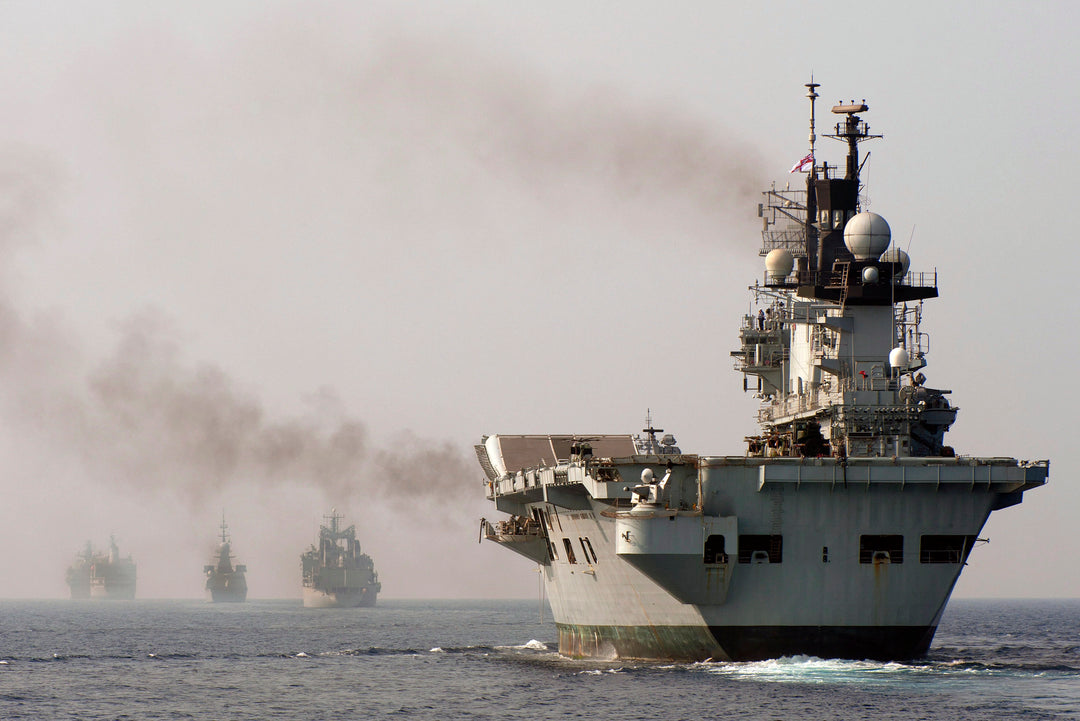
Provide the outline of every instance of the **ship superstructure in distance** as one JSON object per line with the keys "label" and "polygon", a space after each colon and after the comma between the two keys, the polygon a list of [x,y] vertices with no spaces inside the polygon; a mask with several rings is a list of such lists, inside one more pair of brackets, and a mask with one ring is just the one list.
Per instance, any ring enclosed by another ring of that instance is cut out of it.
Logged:
{"label": "ship superstructure in distance", "polygon": [[216,554],[215,563],[203,566],[206,577],[205,589],[212,602],[219,603],[231,602],[238,603],[246,601],[247,592],[246,573],[246,564],[232,564],[231,544],[227,531],[225,520],[223,515],[220,529],[221,533],[221,539]]}
{"label": "ship superstructure in distance", "polygon": [[818,158],[815,111],[818,85],[810,82],[810,148],[799,169],[806,177],[805,188],[766,191],[757,212],[763,223],[764,276],[750,288],[754,309],[742,318],[733,359],[745,389],[760,398],[759,432],[747,437],[742,456],[686,454],[650,423],[642,435],[490,435],[475,448],[486,477],[486,495],[509,519],[482,523],[482,535],[540,565],[559,634],[559,651],[570,656],[675,659],[753,660],[788,655],[905,660],[925,655],[962,568],[970,558],[990,513],[1021,503],[1025,492],[1047,483],[1049,462],[963,455],[945,443],[945,434],[958,415],[949,390],[931,383],[926,374],[930,344],[921,324],[924,301],[938,296],[937,273],[914,271],[907,253],[892,245],[886,218],[866,210],[858,146],[873,137],[864,118],[866,102],[841,102],[832,108],[836,128],[825,136],[847,146],[840,166]]}
{"label": "ship superstructure in distance", "polygon": [[339,522],[344,518],[333,510],[330,515],[323,517],[328,522],[320,525],[318,545],[313,545],[302,556],[303,602],[306,607],[320,608],[374,606],[381,586],[371,557],[363,553],[353,525],[342,528]]}
{"label": "ship superstructure in distance", "polygon": [[110,537],[108,553],[94,549],[89,541],[66,572],[66,580],[72,599],[129,600],[134,599],[136,587],[136,565],[131,556],[121,557],[115,537]]}

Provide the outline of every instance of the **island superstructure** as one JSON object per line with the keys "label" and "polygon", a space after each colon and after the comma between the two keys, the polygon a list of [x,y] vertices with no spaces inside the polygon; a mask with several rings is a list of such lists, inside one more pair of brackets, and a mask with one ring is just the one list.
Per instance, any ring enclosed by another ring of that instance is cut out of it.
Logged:
{"label": "island superstructure", "polygon": [[207,578],[205,587],[211,601],[215,603],[222,603],[226,602],[239,603],[246,601],[247,592],[246,573],[247,569],[245,564],[232,565],[231,543],[227,534],[227,526],[223,515],[220,529],[221,533],[221,540],[217,551],[215,563],[203,566]]}
{"label": "island superstructure", "polygon": [[66,572],[66,580],[72,599],[125,600],[134,599],[136,586],[136,565],[130,556],[121,558],[115,537],[110,536],[109,553],[95,551],[89,541]]}
{"label": "island superstructure", "polygon": [[990,513],[1021,503],[1024,492],[1047,483],[1049,462],[962,455],[943,439],[958,415],[949,390],[928,384],[929,339],[921,325],[924,301],[938,296],[937,273],[912,271],[908,254],[893,245],[886,218],[867,210],[858,147],[873,136],[862,116],[870,110],[865,102],[840,102],[831,109],[838,121],[827,137],[844,143],[847,153],[840,167],[818,159],[815,111],[818,83],[807,85],[810,104],[810,151],[793,172],[805,172],[805,188],[766,190],[757,212],[763,223],[764,276],[750,288],[755,310],[743,316],[733,360],[746,390],[760,398],[759,432],[747,437],[743,456],[684,454],[671,436],[648,424],[642,435],[489,435],[475,448],[486,477],[486,495],[509,520],[482,523],[482,535],[540,565],[559,634],[559,652],[570,656],[703,660],[750,660],[792,655],[909,660],[927,652],[948,599]]}
{"label": "island superstructure", "polygon": [[381,586],[371,557],[363,553],[353,524],[342,530],[339,522],[344,518],[333,509],[330,515],[323,517],[328,523],[320,525],[318,545],[313,545],[302,556],[303,602],[306,607],[320,608],[374,606]]}

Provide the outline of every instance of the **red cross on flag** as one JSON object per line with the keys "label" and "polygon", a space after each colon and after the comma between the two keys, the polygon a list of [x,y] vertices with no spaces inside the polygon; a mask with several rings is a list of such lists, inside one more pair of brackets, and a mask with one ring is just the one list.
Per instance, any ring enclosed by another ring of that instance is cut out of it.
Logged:
{"label": "red cross on flag", "polygon": [[793,166],[789,172],[793,173],[798,171],[802,171],[808,165],[812,166],[814,161],[813,154],[809,153],[805,156]]}

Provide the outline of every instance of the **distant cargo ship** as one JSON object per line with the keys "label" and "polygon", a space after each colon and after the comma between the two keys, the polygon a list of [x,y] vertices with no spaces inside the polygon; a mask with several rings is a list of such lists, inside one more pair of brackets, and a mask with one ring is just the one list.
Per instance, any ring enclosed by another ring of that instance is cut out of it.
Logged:
{"label": "distant cargo ship", "polygon": [[341,530],[339,524],[343,517],[332,510],[331,515],[324,517],[330,524],[320,526],[318,546],[313,545],[301,556],[303,575],[303,598],[305,607],[320,608],[373,606],[381,587],[372,559],[361,551],[361,547],[355,536],[355,525]]}
{"label": "distant cargo ship", "polygon": [[221,526],[221,542],[218,549],[216,563],[203,566],[207,577],[206,589],[211,601],[215,603],[241,603],[246,601],[247,590],[246,577],[246,565],[238,564],[234,567],[232,563],[231,546],[227,533],[227,528],[223,515]]}
{"label": "distant cargo ship", "polygon": [[136,565],[130,556],[121,559],[115,537],[110,537],[109,554],[99,551],[95,551],[88,540],[82,553],[78,554],[75,561],[67,570],[66,579],[70,589],[72,599],[130,600],[135,598],[136,578]]}

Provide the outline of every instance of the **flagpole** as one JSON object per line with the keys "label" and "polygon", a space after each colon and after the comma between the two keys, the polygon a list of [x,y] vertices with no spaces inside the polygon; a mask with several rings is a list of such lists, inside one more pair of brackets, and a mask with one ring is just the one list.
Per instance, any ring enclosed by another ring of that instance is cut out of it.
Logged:
{"label": "flagpole", "polygon": [[[810,101],[811,107],[809,141],[810,171],[807,176],[806,224],[805,228],[806,242],[806,256],[804,269],[809,271],[813,268],[812,259],[818,255],[818,236],[815,224],[817,217],[816,197],[814,191],[814,182],[816,178],[816,158],[814,157],[816,137],[815,128],[815,107],[818,96],[816,89],[820,85],[814,82],[812,75],[811,80],[806,86],[808,90],[807,97]],[[823,270],[819,266],[817,270]]]}

